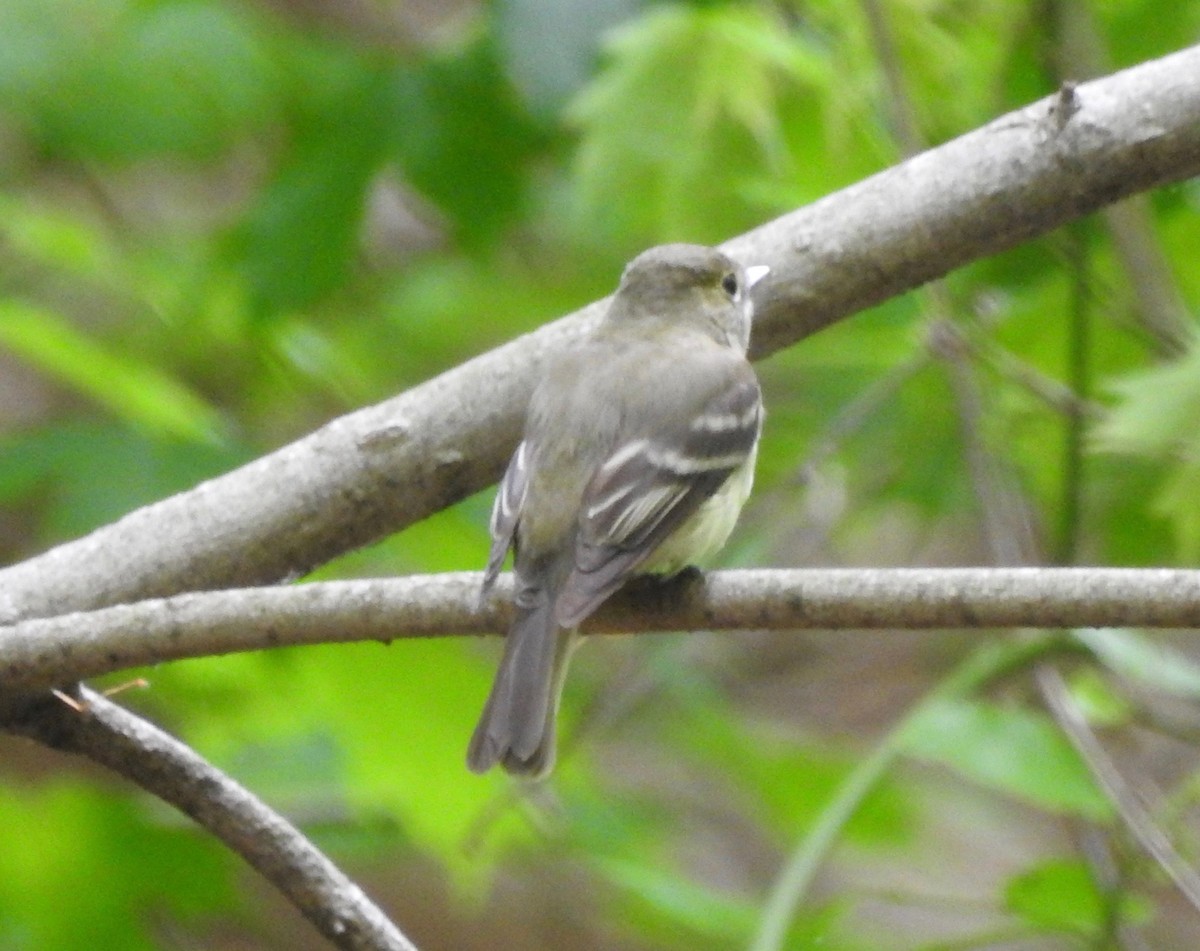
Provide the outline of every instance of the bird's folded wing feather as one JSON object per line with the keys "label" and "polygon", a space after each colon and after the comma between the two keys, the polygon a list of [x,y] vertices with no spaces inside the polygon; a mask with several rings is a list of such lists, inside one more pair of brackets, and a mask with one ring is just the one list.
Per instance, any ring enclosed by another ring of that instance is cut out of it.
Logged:
{"label": "bird's folded wing feather", "polygon": [[647,434],[633,437],[620,444],[597,469],[584,494],[575,549],[575,563],[556,601],[555,621],[566,628],[576,626],[607,598],[751,456],[761,427],[762,411],[760,390],[749,364],[738,363],[715,390],[710,386],[699,392],[695,400],[676,407],[663,407],[658,418],[670,421]]}
{"label": "bird's folded wing feather", "polygon": [[509,547],[513,544],[517,525],[529,483],[531,449],[527,439],[518,445],[510,460],[495,497],[490,522],[491,545],[481,593],[486,595],[497,579]]}

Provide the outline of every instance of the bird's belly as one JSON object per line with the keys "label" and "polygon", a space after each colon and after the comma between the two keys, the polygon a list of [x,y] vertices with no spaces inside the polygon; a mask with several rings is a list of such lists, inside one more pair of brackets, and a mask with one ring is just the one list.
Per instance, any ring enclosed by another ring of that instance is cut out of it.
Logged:
{"label": "bird's belly", "polygon": [[733,530],[753,484],[755,458],[753,453],[742,466],[674,532],[667,538],[639,569],[640,573],[672,575],[691,565],[701,565],[713,557],[724,545]]}

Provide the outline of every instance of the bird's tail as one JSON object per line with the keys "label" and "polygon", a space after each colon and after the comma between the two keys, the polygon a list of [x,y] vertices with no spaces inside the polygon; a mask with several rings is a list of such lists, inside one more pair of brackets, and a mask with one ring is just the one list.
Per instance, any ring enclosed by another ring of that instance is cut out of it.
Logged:
{"label": "bird's tail", "polygon": [[494,683],[468,748],[467,765],[474,772],[482,774],[498,762],[510,773],[535,777],[545,776],[553,767],[555,755],[555,722],[559,698],[574,637],[574,631],[560,629],[555,622],[552,599],[545,589],[526,592],[516,620],[508,632],[503,655]]}

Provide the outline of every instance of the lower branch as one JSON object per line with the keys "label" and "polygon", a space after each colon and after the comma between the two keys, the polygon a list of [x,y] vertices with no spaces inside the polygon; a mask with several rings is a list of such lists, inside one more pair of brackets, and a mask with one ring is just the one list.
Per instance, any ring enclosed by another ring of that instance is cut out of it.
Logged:
{"label": "lower branch", "polygon": [[[677,582],[633,582],[584,625],[585,632],[640,632],[656,630],[788,629],[1069,628],[1125,626],[1200,629],[1200,570],[1067,568],[929,569],[793,569],[722,571],[700,578],[685,573]],[[510,618],[511,577],[502,578],[495,598],[480,606],[478,573],[446,574],[192,593],[0,627],[0,683],[6,693],[44,688],[123,669],[177,659],[304,644],[472,634],[493,634],[505,630]]]}
{"label": "lower branch", "polygon": [[11,711],[5,727],[53,748],[81,755],[105,766],[181,810],[239,854],[292,902],[333,945],[346,951],[417,951],[356,885],[341,872],[290,823],[181,742],[91,690],[81,687],[76,695],[78,710],[51,694],[42,695]]}

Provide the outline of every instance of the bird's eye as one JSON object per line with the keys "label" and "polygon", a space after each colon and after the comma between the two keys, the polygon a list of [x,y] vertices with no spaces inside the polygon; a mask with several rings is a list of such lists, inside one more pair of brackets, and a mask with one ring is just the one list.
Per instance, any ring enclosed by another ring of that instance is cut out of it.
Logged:
{"label": "bird's eye", "polygon": [[739,290],[739,285],[737,277],[735,273],[731,272],[722,277],[721,285],[724,291],[732,298],[736,298]]}

